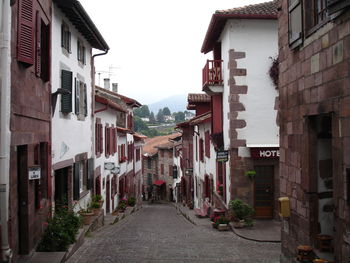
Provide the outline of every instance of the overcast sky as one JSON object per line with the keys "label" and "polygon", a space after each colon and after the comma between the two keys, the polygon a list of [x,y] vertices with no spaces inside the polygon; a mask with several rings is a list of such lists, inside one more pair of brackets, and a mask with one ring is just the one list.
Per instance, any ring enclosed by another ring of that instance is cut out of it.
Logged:
{"label": "overcast sky", "polygon": [[103,86],[103,79],[110,77],[112,82],[119,82],[119,93],[133,98],[145,105],[173,95],[201,92],[201,71],[208,57],[200,52],[201,46],[212,15],[217,10],[226,9],[263,2],[264,0],[138,0],[79,0],[82,4],[109,45],[110,49],[108,55],[96,57],[96,71],[101,74],[96,74],[96,84]]}

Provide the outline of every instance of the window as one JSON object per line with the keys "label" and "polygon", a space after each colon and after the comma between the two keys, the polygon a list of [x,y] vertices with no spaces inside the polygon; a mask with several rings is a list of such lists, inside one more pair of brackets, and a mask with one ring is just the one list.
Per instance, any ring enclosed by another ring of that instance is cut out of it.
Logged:
{"label": "window", "polygon": [[169,176],[172,177],[173,177],[173,166],[171,165],[169,165]]}
{"label": "window", "polygon": [[109,124],[106,124],[105,129],[105,156],[108,157],[109,157],[109,156],[111,152],[111,146],[110,142],[111,140],[110,135],[110,131]]}
{"label": "window", "polygon": [[103,152],[103,127],[101,123],[101,119],[100,118],[96,118],[95,129],[95,149],[97,157],[99,157]]}
{"label": "window", "polygon": [[160,150],[160,157],[163,158],[164,158],[164,150]]}
{"label": "window", "polygon": [[64,113],[68,113],[72,112],[72,73],[71,71],[61,70],[61,88],[69,92],[66,94],[62,94],[61,97],[61,112]]}
{"label": "window", "polygon": [[76,79],[75,80],[75,114],[82,117],[83,116],[87,116],[87,87],[85,83]]}
{"label": "window", "polygon": [[119,162],[122,163],[126,161],[127,159],[125,153],[125,144],[123,144],[119,146]]}
{"label": "window", "polygon": [[18,19],[17,42],[17,60],[28,65],[35,65],[35,72],[36,76],[41,78],[45,82],[50,80],[50,24],[41,10],[34,10],[33,0],[19,0]]}
{"label": "window", "polygon": [[328,9],[328,13],[330,14],[334,14],[334,13],[346,8],[350,6],[350,1],[346,0],[329,0],[327,1]]}
{"label": "window", "polygon": [[87,172],[86,161],[84,160],[77,162],[74,165],[74,175],[73,190],[74,200],[79,200],[82,193],[87,190]]}
{"label": "window", "polygon": [[141,153],[140,149],[136,149],[136,161],[140,161],[140,153]]}
{"label": "window", "polygon": [[161,164],[161,168],[160,166],[161,170],[160,168],[161,172],[160,170],[162,176],[163,174],[164,176],[164,164]]}
{"label": "window", "polygon": [[152,160],[153,159],[149,158],[147,160],[147,168],[150,169],[152,168]]}
{"label": "window", "polygon": [[292,48],[299,46],[302,43],[303,39],[303,35],[302,14],[302,0],[289,0],[289,5],[288,9],[289,17],[289,43]]}
{"label": "window", "polygon": [[61,47],[65,49],[67,52],[71,53],[71,32],[69,30],[69,26],[64,23],[62,23],[61,28]]}
{"label": "window", "polygon": [[86,56],[85,47],[81,41],[79,39],[77,42],[77,57],[78,61],[84,65],[86,64]]}
{"label": "window", "polygon": [[312,33],[312,30],[315,26],[323,24],[327,20],[328,16],[327,11],[327,5],[326,0],[313,0],[309,1],[305,1],[305,28],[307,33]]}

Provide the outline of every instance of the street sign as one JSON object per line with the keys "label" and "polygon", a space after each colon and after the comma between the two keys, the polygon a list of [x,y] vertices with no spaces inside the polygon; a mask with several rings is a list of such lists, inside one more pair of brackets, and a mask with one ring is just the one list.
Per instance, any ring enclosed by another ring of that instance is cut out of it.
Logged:
{"label": "street sign", "polygon": [[227,162],[228,160],[228,153],[229,155],[228,151],[218,151],[217,153],[216,160],[219,162]]}
{"label": "street sign", "polygon": [[35,166],[37,167],[30,167],[28,168],[28,172],[29,180],[31,180],[40,179],[41,177],[41,167],[39,166]]}
{"label": "street sign", "polygon": [[113,170],[115,168],[115,164],[112,162],[105,162],[104,165],[104,169],[107,170]]}
{"label": "street sign", "polygon": [[115,166],[114,169],[111,170],[111,172],[115,174],[119,174],[120,172],[120,167],[119,166]]}

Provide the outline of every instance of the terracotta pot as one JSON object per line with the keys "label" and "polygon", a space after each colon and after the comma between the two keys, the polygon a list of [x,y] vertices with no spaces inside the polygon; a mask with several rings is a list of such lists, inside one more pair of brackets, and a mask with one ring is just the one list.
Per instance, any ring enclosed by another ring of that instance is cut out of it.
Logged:
{"label": "terracotta pot", "polygon": [[80,213],[81,217],[82,215],[82,220],[84,225],[90,225],[92,222],[95,214],[92,212],[90,213]]}
{"label": "terracotta pot", "polygon": [[94,208],[93,211],[94,215],[99,215],[99,214],[101,210],[101,208]]}
{"label": "terracotta pot", "polygon": [[233,221],[233,226],[236,228],[243,228],[244,226],[244,220],[239,220],[241,221]]}
{"label": "terracotta pot", "polygon": [[217,227],[218,230],[221,231],[225,231],[229,230],[229,228],[228,224],[219,224]]}

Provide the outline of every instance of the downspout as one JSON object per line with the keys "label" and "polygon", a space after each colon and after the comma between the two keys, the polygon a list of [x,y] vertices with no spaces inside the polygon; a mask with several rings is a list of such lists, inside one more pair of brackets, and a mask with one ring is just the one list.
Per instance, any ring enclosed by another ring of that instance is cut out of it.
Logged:
{"label": "downspout", "polygon": [[1,246],[2,262],[11,262],[12,255],[12,251],[9,246],[9,231],[8,227],[9,209],[9,179],[10,175],[9,171],[10,157],[10,139],[11,141],[10,124],[11,78],[11,58],[10,54],[11,22],[11,11],[10,0],[0,0],[0,77],[0,152],[0,213],[1,235]]}

